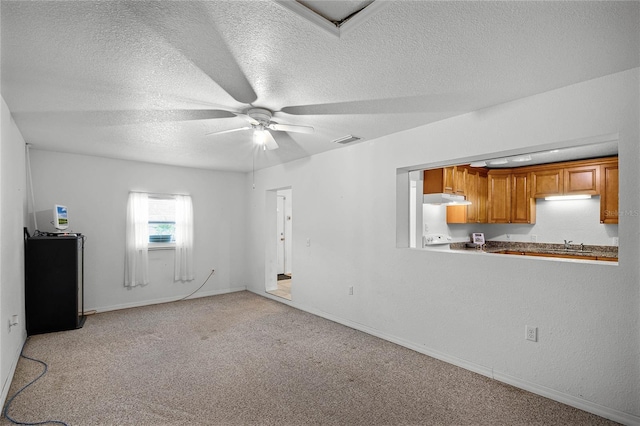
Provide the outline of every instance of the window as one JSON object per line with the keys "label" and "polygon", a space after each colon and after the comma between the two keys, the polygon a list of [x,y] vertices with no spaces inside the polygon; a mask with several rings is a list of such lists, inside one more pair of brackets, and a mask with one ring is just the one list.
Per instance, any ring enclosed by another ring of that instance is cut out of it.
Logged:
{"label": "window", "polygon": [[150,196],[148,202],[148,207],[149,213],[148,217],[149,237],[149,243],[175,243],[176,217],[176,202],[175,198],[163,198]]}
{"label": "window", "polygon": [[175,281],[190,281],[194,279],[193,266],[193,207],[191,197],[187,195],[172,195],[162,196],[130,191],[127,204],[125,236],[126,249],[125,266],[125,286],[132,287],[149,283],[148,274],[148,250],[152,247],[159,249],[167,247],[175,250],[175,268],[174,277]]}

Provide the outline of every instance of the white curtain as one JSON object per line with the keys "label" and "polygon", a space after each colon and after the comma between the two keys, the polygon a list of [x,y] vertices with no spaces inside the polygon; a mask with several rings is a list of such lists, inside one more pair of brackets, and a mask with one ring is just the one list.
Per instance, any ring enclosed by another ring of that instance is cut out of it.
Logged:
{"label": "white curtain", "polygon": [[128,199],[126,225],[126,247],[125,270],[125,286],[130,287],[148,284],[148,243],[149,239],[148,224],[148,199],[147,194],[131,192]]}
{"label": "white curtain", "polygon": [[193,266],[193,210],[191,197],[184,195],[175,195],[176,205],[175,228],[175,281],[190,281],[194,279]]}

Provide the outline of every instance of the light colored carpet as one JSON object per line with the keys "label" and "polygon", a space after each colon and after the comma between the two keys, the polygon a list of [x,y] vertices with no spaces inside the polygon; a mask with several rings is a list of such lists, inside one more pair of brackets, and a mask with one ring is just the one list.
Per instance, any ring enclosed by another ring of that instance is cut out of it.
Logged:
{"label": "light colored carpet", "polygon": [[[599,417],[518,389],[248,292],[230,294],[105,313],[89,316],[83,329],[33,336],[26,343],[25,354],[49,363],[49,373],[15,400],[9,414],[20,421],[62,420],[71,425],[523,425],[598,425],[611,423]],[[38,364],[20,359],[9,396],[42,371]],[[0,424],[11,424],[3,417]]]}

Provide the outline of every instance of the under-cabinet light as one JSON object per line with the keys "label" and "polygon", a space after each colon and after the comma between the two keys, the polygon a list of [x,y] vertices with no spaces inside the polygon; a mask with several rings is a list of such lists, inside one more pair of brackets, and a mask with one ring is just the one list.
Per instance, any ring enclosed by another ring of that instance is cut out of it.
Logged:
{"label": "under-cabinet light", "polygon": [[549,196],[544,198],[545,200],[550,201],[558,201],[571,200],[590,199],[592,195],[566,195],[564,196]]}

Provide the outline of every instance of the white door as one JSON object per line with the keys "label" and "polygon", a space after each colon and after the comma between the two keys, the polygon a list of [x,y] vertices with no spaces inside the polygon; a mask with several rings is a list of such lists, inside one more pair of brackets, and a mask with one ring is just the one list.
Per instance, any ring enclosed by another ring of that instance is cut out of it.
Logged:
{"label": "white door", "polygon": [[277,274],[285,274],[286,254],[285,246],[286,240],[286,228],[285,223],[286,217],[285,210],[286,198],[282,195],[277,195],[277,213],[276,217],[277,225],[276,223],[277,235]]}

